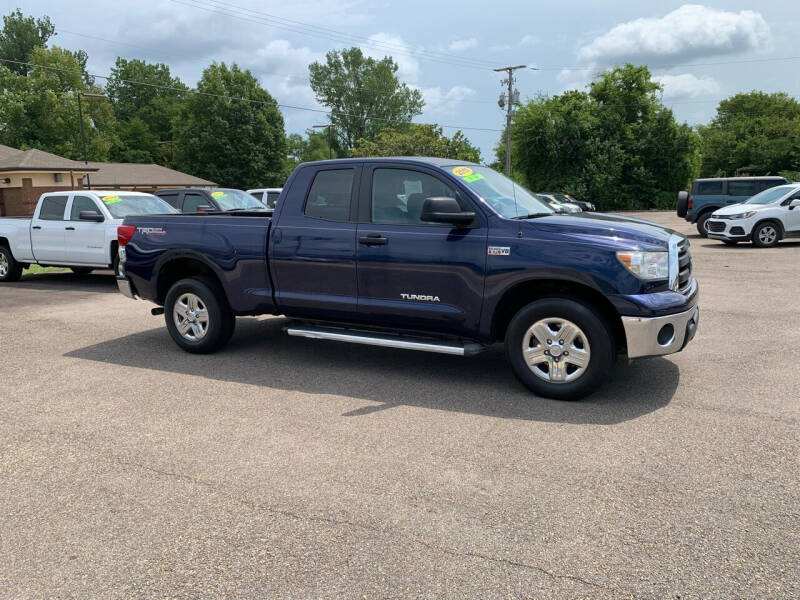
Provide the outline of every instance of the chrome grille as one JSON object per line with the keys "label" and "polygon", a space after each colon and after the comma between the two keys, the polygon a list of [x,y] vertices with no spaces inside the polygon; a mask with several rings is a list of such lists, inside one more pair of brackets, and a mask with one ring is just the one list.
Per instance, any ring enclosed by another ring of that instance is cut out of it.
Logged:
{"label": "chrome grille", "polygon": [[690,245],[688,239],[684,239],[678,243],[678,263],[679,267],[678,284],[678,291],[684,294],[688,293],[691,287],[692,262],[691,253],[689,249]]}

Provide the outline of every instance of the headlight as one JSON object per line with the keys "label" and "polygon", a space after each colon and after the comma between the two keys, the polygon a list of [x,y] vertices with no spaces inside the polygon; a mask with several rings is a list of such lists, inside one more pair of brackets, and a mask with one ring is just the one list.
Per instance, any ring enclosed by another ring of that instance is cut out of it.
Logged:
{"label": "headlight", "polygon": [[645,280],[669,279],[669,261],[668,252],[662,251],[650,252],[632,251],[621,251],[616,253],[618,260],[634,274],[639,278]]}
{"label": "headlight", "polygon": [[755,215],[757,211],[750,211],[743,213],[729,216],[730,219],[740,219],[749,218]]}

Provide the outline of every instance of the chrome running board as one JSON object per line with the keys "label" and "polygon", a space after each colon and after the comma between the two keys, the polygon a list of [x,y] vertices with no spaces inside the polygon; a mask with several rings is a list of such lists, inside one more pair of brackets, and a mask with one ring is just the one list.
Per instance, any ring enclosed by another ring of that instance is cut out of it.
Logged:
{"label": "chrome running board", "polygon": [[477,354],[485,349],[483,345],[472,342],[460,343],[456,341],[435,340],[435,339],[410,336],[386,334],[381,333],[350,329],[307,325],[289,325],[284,328],[287,334],[291,336],[355,343],[369,345],[464,356]]}

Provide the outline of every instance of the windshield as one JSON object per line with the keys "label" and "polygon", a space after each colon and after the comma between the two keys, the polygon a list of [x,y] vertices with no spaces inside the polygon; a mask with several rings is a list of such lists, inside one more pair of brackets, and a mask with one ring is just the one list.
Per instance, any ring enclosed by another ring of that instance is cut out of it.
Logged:
{"label": "windshield", "polygon": [[500,215],[507,218],[524,217],[528,215],[553,214],[554,210],[547,202],[539,199],[533,194],[510,179],[489,167],[469,165],[445,167],[476,193],[481,199]]}
{"label": "windshield", "polygon": [[767,189],[753,196],[743,203],[746,204],[750,204],[763,205],[771,203],[780,199],[793,190],[800,189],[798,186],[791,186],[785,185]]}
{"label": "windshield", "polygon": [[139,194],[109,193],[98,192],[98,195],[103,203],[114,219],[121,219],[130,215],[164,214],[173,213],[179,212],[163,200],[153,195],[147,194],[137,195]]}
{"label": "windshield", "polygon": [[254,210],[266,210],[265,205],[260,202],[250,194],[240,190],[232,189],[217,189],[211,191],[211,196],[218,205],[220,209],[224,211],[241,209]]}

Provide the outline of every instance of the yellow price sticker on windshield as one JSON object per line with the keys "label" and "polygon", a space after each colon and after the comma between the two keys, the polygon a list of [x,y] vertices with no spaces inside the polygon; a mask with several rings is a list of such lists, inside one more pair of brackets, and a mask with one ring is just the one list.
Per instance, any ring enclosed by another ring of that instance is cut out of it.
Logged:
{"label": "yellow price sticker on windshield", "polygon": [[226,193],[221,191],[216,191],[211,193],[212,197],[216,199],[222,198],[226,196]]}
{"label": "yellow price sticker on windshield", "polygon": [[452,173],[460,177],[465,177],[470,175],[474,172],[471,168],[464,166],[460,166],[452,169]]}
{"label": "yellow price sticker on windshield", "polygon": [[106,204],[113,204],[123,201],[121,200],[123,199],[118,196],[115,195],[111,196],[106,196],[102,198],[102,201]]}

